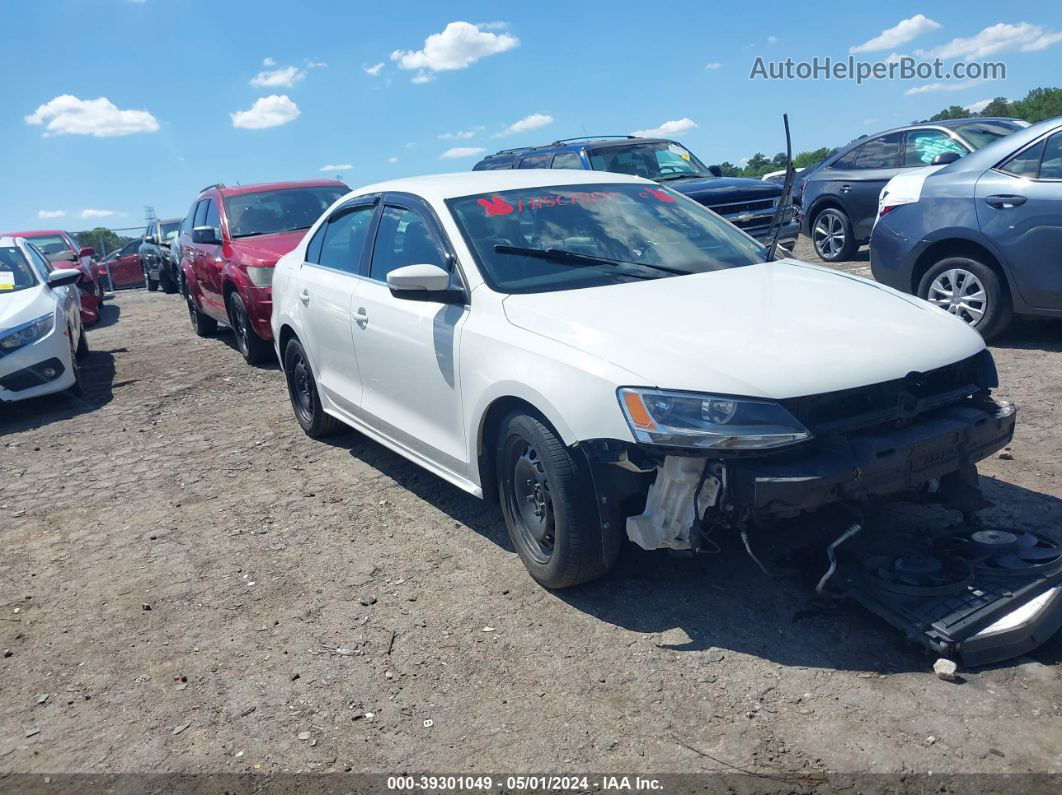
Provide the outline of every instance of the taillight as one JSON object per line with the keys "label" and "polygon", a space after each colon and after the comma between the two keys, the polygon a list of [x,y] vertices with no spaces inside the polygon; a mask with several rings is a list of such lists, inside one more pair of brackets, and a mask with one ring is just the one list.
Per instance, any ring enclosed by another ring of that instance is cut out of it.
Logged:
{"label": "taillight", "polygon": [[884,205],[880,208],[878,218],[882,217],[900,205],[898,204],[894,204],[892,205]]}

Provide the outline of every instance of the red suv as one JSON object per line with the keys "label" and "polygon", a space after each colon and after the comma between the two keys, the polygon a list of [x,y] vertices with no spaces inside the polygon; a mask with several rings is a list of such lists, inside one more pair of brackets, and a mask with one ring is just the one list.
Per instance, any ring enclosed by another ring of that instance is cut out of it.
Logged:
{"label": "red suv", "polygon": [[34,230],[0,235],[0,237],[21,237],[31,241],[48,259],[54,267],[79,270],[82,274],[77,284],[80,296],[80,311],[83,325],[90,326],[98,322],[104,295],[104,287],[98,276],[97,265],[94,261],[95,251],[92,247],[82,247],[71,234],[61,230]]}
{"label": "red suv", "polygon": [[271,328],[271,283],[275,262],[299,243],[305,232],[332,203],[350,190],[344,183],[329,180],[230,187],[215,185],[204,189],[193,204],[185,221],[180,243],[186,299],[193,327],[199,336],[213,334],[219,321],[233,328],[239,349],[249,364],[257,364],[275,356]]}

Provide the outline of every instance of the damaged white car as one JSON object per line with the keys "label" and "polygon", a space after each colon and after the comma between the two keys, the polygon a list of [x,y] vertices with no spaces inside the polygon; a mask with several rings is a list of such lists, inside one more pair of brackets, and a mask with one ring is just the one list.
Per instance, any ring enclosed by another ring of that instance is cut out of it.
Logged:
{"label": "damaged white car", "polygon": [[277,265],[273,281],[273,331],[297,421],[313,437],[351,426],[475,496],[499,500],[512,542],[534,579],[553,589],[585,582],[609,571],[627,537],[645,548],[700,549],[714,533],[732,532],[746,539],[767,522],[831,504],[909,495],[939,501],[971,516],[981,506],[975,464],[1012,440],[1015,409],[992,399],[996,369],[981,337],[960,320],[921,300],[868,281],[786,258],[767,262],[767,248],[684,195],[646,180],[598,172],[513,170],[421,177],[366,186],[338,201]]}

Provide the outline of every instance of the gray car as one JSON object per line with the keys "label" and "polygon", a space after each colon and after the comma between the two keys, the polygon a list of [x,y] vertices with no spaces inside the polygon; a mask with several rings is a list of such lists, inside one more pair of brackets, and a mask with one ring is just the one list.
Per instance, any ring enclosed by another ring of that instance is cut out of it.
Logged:
{"label": "gray car", "polygon": [[871,238],[871,266],[874,277],[884,284],[921,297],[962,318],[987,338],[1002,332],[1014,314],[1062,317],[1062,116],[1033,125],[936,170],[925,169],[892,180],[882,193],[878,219]]}
{"label": "gray car", "polygon": [[905,171],[930,165],[937,156],[964,156],[1027,126],[1025,121],[1003,118],[966,118],[923,123],[885,131],[858,139],[838,150],[819,165],[802,173],[800,201],[803,233],[810,236],[819,258],[830,262],[851,259],[859,247],[868,241],[875,220],[879,193],[891,178]]}

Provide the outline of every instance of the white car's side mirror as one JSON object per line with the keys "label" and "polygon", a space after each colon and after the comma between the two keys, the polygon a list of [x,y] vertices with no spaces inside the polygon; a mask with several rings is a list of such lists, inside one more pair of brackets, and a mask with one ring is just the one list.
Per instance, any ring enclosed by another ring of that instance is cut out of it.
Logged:
{"label": "white car's side mirror", "polygon": [[438,266],[429,264],[416,264],[396,268],[387,275],[387,283],[392,292],[396,294],[416,291],[421,292],[436,293],[448,290],[450,283],[450,274]]}
{"label": "white car's side mirror", "polygon": [[74,284],[79,281],[82,275],[80,271],[75,269],[55,269],[48,274],[47,278],[47,282],[50,287],[57,287]]}

